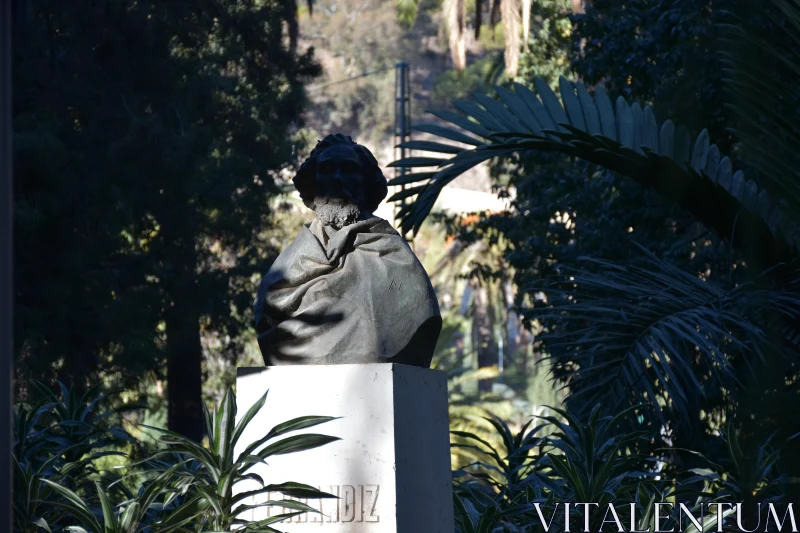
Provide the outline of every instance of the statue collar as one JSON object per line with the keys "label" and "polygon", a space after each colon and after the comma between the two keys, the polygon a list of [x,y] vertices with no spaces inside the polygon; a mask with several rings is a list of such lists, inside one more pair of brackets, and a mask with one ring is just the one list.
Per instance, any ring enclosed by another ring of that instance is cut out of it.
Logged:
{"label": "statue collar", "polygon": [[348,244],[352,242],[356,234],[363,233],[374,233],[392,235],[399,235],[385,219],[369,214],[359,220],[338,230],[330,226],[324,225],[316,218],[311,222],[304,225],[307,231],[311,233],[326,251],[329,258],[333,255],[339,255]]}

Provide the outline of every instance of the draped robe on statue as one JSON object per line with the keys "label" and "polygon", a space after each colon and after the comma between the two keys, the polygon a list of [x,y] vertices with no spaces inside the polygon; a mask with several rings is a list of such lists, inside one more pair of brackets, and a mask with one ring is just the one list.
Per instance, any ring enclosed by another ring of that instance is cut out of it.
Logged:
{"label": "draped robe on statue", "polygon": [[259,345],[267,365],[391,362],[429,367],[442,323],[436,296],[426,272],[402,236],[386,220],[371,216],[338,230],[324,225],[317,219],[303,227],[300,234],[279,256],[262,280],[255,305]]}

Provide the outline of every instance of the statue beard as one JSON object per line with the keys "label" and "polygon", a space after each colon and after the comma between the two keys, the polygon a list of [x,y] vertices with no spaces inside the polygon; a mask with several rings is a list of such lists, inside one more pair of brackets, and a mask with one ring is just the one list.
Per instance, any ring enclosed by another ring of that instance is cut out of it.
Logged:
{"label": "statue beard", "polygon": [[330,226],[338,229],[351,224],[357,221],[361,214],[359,206],[350,200],[340,198],[316,197],[314,200],[314,210],[317,217],[323,225]]}

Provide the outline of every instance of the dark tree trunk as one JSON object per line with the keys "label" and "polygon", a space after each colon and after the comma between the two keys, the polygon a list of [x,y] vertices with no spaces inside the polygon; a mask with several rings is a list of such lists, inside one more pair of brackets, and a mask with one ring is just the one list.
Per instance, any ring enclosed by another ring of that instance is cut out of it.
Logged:
{"label": "dark tree trunk", "polygon": [[[290,43],[289,47],[291,51],[296,52],[299,35],[299,30],[298,11],[297,0],[285,0],[286,18]],[[309,7],[312,5],[309,2]]]}
{"label": "dark tree trunk", "polygon": [[495,26],[499,23],[500,19],[500,14],[501,0],[494,0],[491,7],[490,16],[490,22],[492,34],[492,40],[495,41]]}
{"label": "dark tree trunk", "polygon": [[475,40],[479,39],[481,27],[483,22],[482,20],[483,10],[483,0],[475,0]]}
{"label": "dark tree trunk", "polygon": [[195,313],[176,302],[175,306],[168,311],[166,318],[167,348],[167,375],[168,425],[169,429],[200,442],[203,435],[202,418],[202,381],[201,376],[202,348],[200,343],[199,318]]}
{"label": "dark tree trunk", "polygon": [[203,436],[202,383],[201,365],[203,356],[200,335],[200,314],[196,300],[197,288],[197,255],[195,249],[195,236],[190,220],[175,217],[174,222],[179,226],[173,238],[168,239],[176,248],[168,256],[174,266],[171,279],[166,283],[167,295],[167,306],[165,315],[167,342],[167,381],[168,425],[169,429],[200,442]]}
{"label": "dark tree trunk", "polygon": [[168,424],[169,429],[200,442],[203,437],[201,391],[202,384],[201,373],[202,351],[199,328],[199,316],[187,305],[182,305],[180,297],[176,297],[175,305],[166,313],[167,353],[167,378]]}

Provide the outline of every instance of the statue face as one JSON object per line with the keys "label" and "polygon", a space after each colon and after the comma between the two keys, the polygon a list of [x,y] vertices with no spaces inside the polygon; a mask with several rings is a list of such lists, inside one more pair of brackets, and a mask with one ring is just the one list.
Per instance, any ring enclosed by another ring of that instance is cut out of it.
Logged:
{"label": "statue face", "polygon": [[335,198],[349,201],[359,206],[363,206],[365,190],[361,165],[358,155],[353,147],[344,145],[334,145],[324,150],[318,157],[316,192],[316,197],[329,198]]}

